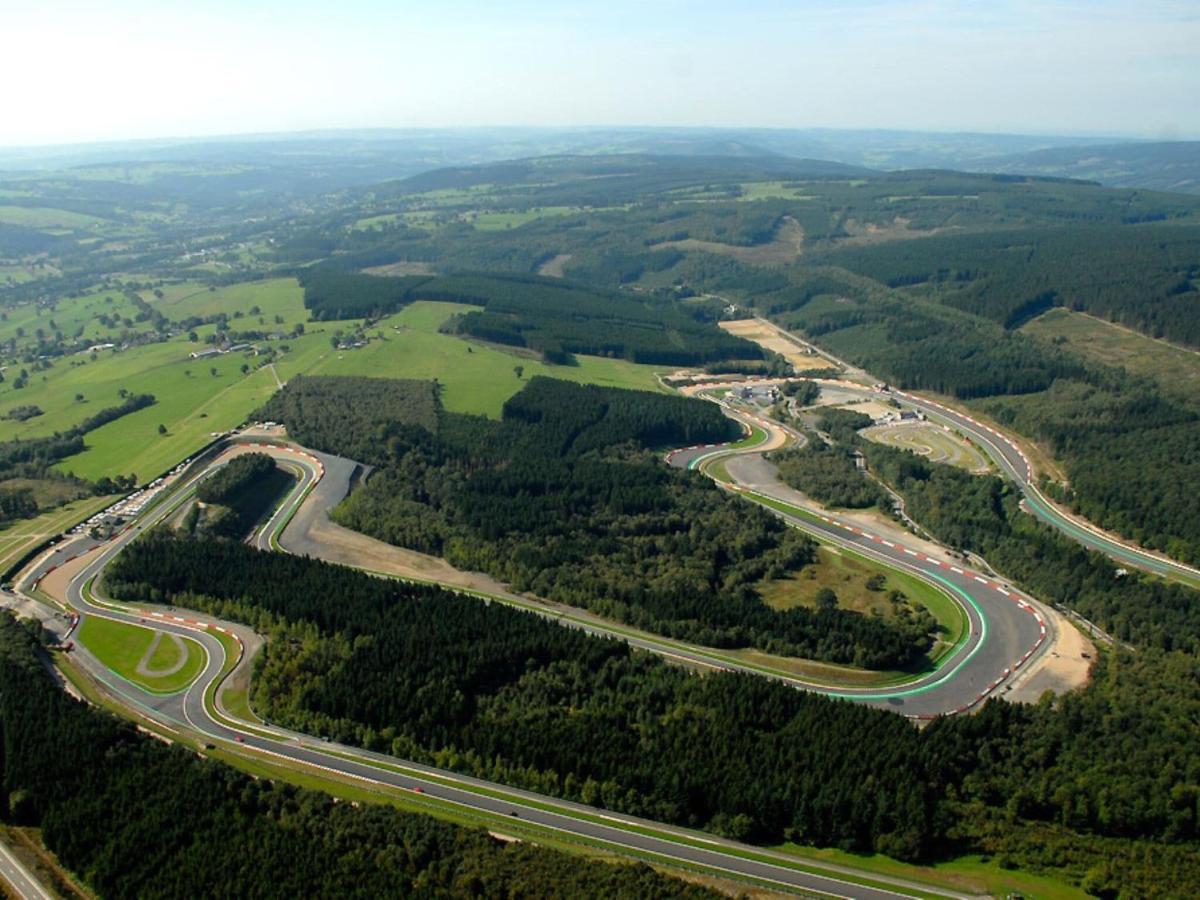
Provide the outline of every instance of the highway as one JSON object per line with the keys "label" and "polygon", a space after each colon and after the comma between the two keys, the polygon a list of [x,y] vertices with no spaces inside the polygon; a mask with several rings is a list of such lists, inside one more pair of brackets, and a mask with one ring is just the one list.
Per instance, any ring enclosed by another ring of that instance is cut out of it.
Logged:
{"label": "highway", "polygon": [[[17,587],[31,593],[48,574],[70,560],[76,566],[62,599],[82,617],[93,616],[135,624],[145,624],[198,641],[207,655],[200,677],[184,692],[168,696],[150,694],[111,672],[81,645],[72,650],[73,660],[126,708],[171,730],[181,730],[238,753],[371,786],[412,792],[414,802],[469,811],[509,833],[529,831],[532,838],[545,831],[661,864],[690,867],[784,891],[873,900],[921,895],[953,896],[957,894],[833,865],[807,861],[696,832],[600,810],[317,739],[276,727],[240,722],[218,708],[215,699],[227,668],[226,646],[209,627],[217,626],[240,641],[240,626],[170,609],[140,609],[97,599],[90,594],[90,584],[130,541],[175,513],[199,480],[230,457],[226,453],[182,475],[168,497],[147,510],[138,521],[108,541],[100,543],[81,536],[46,554],[23,573]],[[282,526],[320,485],[326,468],[321,456],[296,448],[248,445],[234,450],[264,449],[301,473],[301,479],[259,536]],[[56,618],[47,607],[45,619]]]}

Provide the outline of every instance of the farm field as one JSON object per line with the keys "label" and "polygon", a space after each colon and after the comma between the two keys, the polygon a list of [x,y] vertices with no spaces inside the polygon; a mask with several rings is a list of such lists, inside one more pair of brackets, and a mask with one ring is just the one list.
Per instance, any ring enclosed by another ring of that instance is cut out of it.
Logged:
{"label": "farm field", "polygon": [[[369,334],[383,333],[384,339],[372,339],[367,347],[333,353],[324,339],[326,355],[305,371],[325,375],[361,375],[392,378],[436,379],[444,386],[443,401],[449,411],[498,416],[503,403],[536,374],[573,381],[644,390],[662,390],[655,376],[656,367],[593,357],[578,357],[578,366],[548,366],[536,358],[499,350],[493,347],[438,333],[438,328],[452,316],[477,308],[446,302],[417,301],[395,315],[382,319]],[[514,370],[519,365],[523,370],[519,379]],[[291,368],[281,364],[281,372]]]}
{"label": "farm field", "polygon": [[181,690],[194,681],[203,667],[204,653],[198,643],[182,638],[178,644],[163,633],[133,625],[88,615],[79,630],[78,640],[108,667],[127,680],[156,693],[171,693]]}
{"label": "farm field", "polygon": [[[576,366],[550,367],[537,359],[438,333],[438,328],[453,315],[471,309],[462,305],[421,301],[375,324],[368,347],[334,352],[329,343],[335,331],[353,332],[359,322],[312,323],[306,335],[265,344],[280,352],[274,368],[258,367],[262,359],[241,352],[195,361],[188,354],[199,347],[181,336],[166,342],[135,347],[123,352],[101,351],[94,361],[85,355],[61,360],[45,371],[31,372],[25,389],[0,384],[0,415],[19,405],[38,406],[44,413],[21,422],[0,419],[0,441],[44,436],[69,429],[103,409],[121,403],[120,391],[154,394],[158,402],[87,434],[85,451],[61,461],[56,468],[90,479],[130,472],[146,482],[211,441],[212,434],[238,426],[278,388],[278,382],[305,373],[436,379],[444,386],[444,400],[449,410],[498,416],[503,402],[536,374],[619,387],[659,390],[654,367],[607,359],[580,357]],[[269,324],[276,313],[287,318],[286,330],[306,315],[298,286],[290,278],[234,286],[193,296],[177,290],[175,303],[245,311],[257,304]],[[195,329],[203,337],[214,325]],[[172,295],[166,291],[161,303],[172,303]]]}
{"label": "farm field", "polygon": [[1200,385],[1200,353],[1165,341],[1152,338],[1098,318],[1064,309],[1053,309],[1023,326],[1022,331],[1047,340],[1064,339],[1066,347],[1102,364],[1122,367],[1132,374],[1152,378],[1167,392],[1194,398]]}
{"label": "farm field", "polygon": [[564,206],[548,206],[546,207],[535,207],[527,210],[499,211],[485,211],[467,214],[463,217],[477,229],[486,231],[516,228],[534,221],[546,218],[559,217],[585,211],[584,208]]}
{"label": "farm field", "polygon": [[[150,325],[134,321],[138,311],[136,306],[118,290],[102,290],[77,297],[61,299],[51,308],[28,304],[7,308],[0,322],[0,342],[15,341],[17,348],[36,347],[38,330],[50,338],[59,330],[68,339],[78,336],[87,339],[96,339],[104,335],[118,333],[122,331],[147,331]],[[131,320],[127,326],[123,321],[111,328],[103,326],[98,320],[99,315]]]}
{"label": "farm field", "polygon": [[[206,285],[193,282],[185,282],[163,288],[164,298],[158,299],[150,292],[143,293],[144,298],[172,320],[180,320],[190,316],[204,317],[221,313],[229,314],[232,329],[240,330],[290,331],[295,324],[308,322],[308,315],[303,305],[303,292],[294,278],[278,278],[261,281],[240,283],[210,291]],[[276,314],[284,319],[283,325],[273,322]],[[253,316],[249,310],[258,306],[259,312]],[[242,313],[241,317],[234,319],[234,313]]]}
{"label": "farm field", "polygon": [[105,219],[89,215],[56,208],[0,205],[0,223],[15,225],[38,229],[81,229],[108,223]]}
{"label": "farm field", "polygon": [[781,199],[805,199],[809,196],[802,188],[790,186],[787,182],[777,181],[764,181],[762,182],[747,182],[739,185],[742,193],[739,199],[746,200]]}
{"label": "farm field", "polygon": [[931,461],[949,464],[976,473],[986,473],[990,467],[987,459],[981,451],[953,432],[940,426],[925,422],[915,422],[875,426],[864,430],[861,435],[872,441],[910,451],[926,457]]}

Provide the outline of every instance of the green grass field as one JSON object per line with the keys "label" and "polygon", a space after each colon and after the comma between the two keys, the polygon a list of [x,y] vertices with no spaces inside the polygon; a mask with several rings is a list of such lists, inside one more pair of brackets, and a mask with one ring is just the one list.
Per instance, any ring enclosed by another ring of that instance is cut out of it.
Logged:
{"label": "green grass field", "polygon": [[[160,300],[150,292],[144,292],[143,297],[171,319],[176,321],[192,316],[203,317],[224,312],[230,316],[232,329],[238,330],[290,331],[296,323],[306,323],[309,315],[303,305],[303,292],[296,280],[291,277],[254,282],[240,283],[210,291],[207,286],[196,282],[184,282],[162,288],[163,296]],[[273,322],[277,314],[284,319],[283,325]],[[249,311],[256,306],[260,312],[253,315]],[[241,318],[234,318],[235,313],[242,313]]]}
{"label": "green grass field", "polygon": [[[120,353],[104,352],[93,362],[85,356],[59,362],[47,372],[32,373],[27,387],[17,391],[9,384],[0,389],[0,411],[21,404],[38,405],[45,413],[24,422],[0,421],[0,441],[41,436],[68,429],[105,408],[120,404],[120,390],[154,394],[158,403],[92,431],[85,439],[89,449],[60,463],[57,468],[90,478],[132,471],[144,479],[154,476],[208,441],[209,432],[224,430],[240,423],[248,412],[272,394],[276,383],[269,370],[253,370],[248,376],[240,373],[242,363],[255,364],[255,359],[232,353],[214,360],[190,360],[188,355],[193,346],[183,338],[147,345]],[[158,434],[159,423],[169,429],[166,437]]]}
{"label": "green grass field", "polygon": [[[121,403],[120,391],[154,394],[158,402],[95,430],[86,436],[87,450],[58,463],[57,469],[91,479],[118,474],[136,474],[141,482],[154,478],[210,441],[213,434],[239,425],[278,388],[278,383],[302,373],[426,379],[436,379],[443,385],[445,406],[452,411],[498,416],[503,403],[536,374],[630,389],[660,390],[653,367],[600,358],[580,357],[576,366],[550,367],[535,358],[437,333],[449,317],[472,307],[420,301],[372,326],[369,346],[356,350],[334,351],[329,342],[335,331],[353,332],[356,322],[308,322],[303,336],[259,343],[280,352],[274,371],[258,367],[262,359],[239,353],[194,361],[189,354],[208,345],[191,343],[184,334],[160,343],[57,360],[47,371],[29,371],[28,385],[15,389],[12,374],[0,387],[0,414],[19,405],[37,405],[44,413],[22,422],[0,419],[0,441],[40,437],[67,430],[105,408]],[[173,318],[184,308],[197,315],[220,309],[247,313],[233,327],[287,331],[306,318],[300,288],[293,279],[276,279],[197,293],[187,284],[169,286],[158,300]],[[106,303],[102,294],[76,300],[88,308]],[[216,328],[211,325],[195,329],[201,339]],[[274,315],[285,317],[286,325],[274,325]],[[247,314],[256,305],[262,316]],[[242,364],[251,366],[247,375],[240,371]],[[11,317],[5,326],[18,327]]]}
{"label": "green grass field", "polygon": [[516,228],[534,221],[546,218],[558,217],[584,211],[582,207],[558,206],[547,206],[518,211],[485,211],[467,214],[465,218],[477,229],[487,231]]}
{"label": "green grass field", "polygon": [[990,467],[987,457],[976,447],[958,435],[940,426],[928,423],[906,423],[871,427],[861,433],[869,440],[917,453],[932,461],[951,465],[973,472],[980,473],[988,471]]}
{"label": "green grass field", "polygon": [[355,231],[363,231],[370,230],[377,227],[384,227],[389,226],[403,220],[401,214],[394,213],[390,214],[383,214],[362,218],[356,221],[350,226],[350,230]]}
{"label": "green grass field", "polygon": [[1123,367],[1132,374],[1152,378],[1168,393],[1194,398],[1200,386],[1200,353],[1161,340],[1157,340],[1091,316],[1062,309],[1054,309],[1026,324],[1021,330],[1041,338],[1065,340],[1065,347],[1105,365]]}
{"label": "green grass field", "polygon": [[[59,331],[68,340],[76,338],[95,340],[104,335],[113,335],[125,330],[143,332],[149,329],[149,323],[135,321],[138,310],[120,291],[109,290],[90,293],[84,296],[58,299],[51,308],[30,304],[6,308],[0,316],[0,342],[15,341],[18,348],[29,349],[37,346],[37,335],[40,330],[49,340]],[[129,320],[128,326],[122,321],[112,328],[105,327],[97,320],[101,314]],[[11,381],[13,370],[19,370],[19,366],[10,366],[5,378]]]}
{"label": "green grass field", "polygon": [[[816,593],[826,586],[837,594],[839,607],[868,615],[894,616],[895,612],[887,596],[891,590],[899,591],[930,612],[942,627],[941,642],[952,645],[958,641],[966,624],[962,611],[943,593],[919,579],[898,570],[884,567],[854,553],[822,544],[818,549],[816,562],[807,566],[795,576],[766,583],[760,587],[760,593],[767,604],[777,609],[786,609],[798,606],[816,608]],[[867,587],[868,581],[877,574],[885,575],[882,587],[874,592]]]}
{"label": "green grass field", "polygon": [[167,670],[180,662],[178,647],[171,641],[162,638],[151,653],[156,633],[151,629],[88,615],[80,627],[77,639],[103,663],[123,678],[155,693],[174,693],[184,689],[198,677],[204,665],[204,652],[197,642],[184,638],[183,643],[187,653],[181,668],[171,674],[160,676],[143,675],[138,670],[141,663],[151,672]]}
{"label": "green grass field", "polygon": [[878,614],[889,618],[895,613],[887,597],[889,590],[903,590],[897,578],[888,572],[882,589],[874,591],[868,589],[866,582],[880,570],[861,560],[847,556],[830,547],[822,546],[818,548],[816,562],[807,566],[795,576],[770,582],[762,586],[760,591],[766,603],[776,609],[784,610],[800,606],[811,608],[817,608],[816,594],[823,588],[830,588],[837,594],[839,607],[865,614]]}
{"label": "green grass field", "polygon": [[107,220],[81,213],[49,207],[32,207],[0,205],[0,223],[15,225],[38,229],[83,229],[108,222]]}
{"label": "green grass field", "polygon": [[830,848],[816,848],[788,843],[774,848],[799,858],[849,866],[885,877],[895,877],[933,884],[958,892],[996,897],[1020,896],[1030,900],[1082,900],[1090,895],[1060,880],[1016,870],[1006,870],[995,860],[985,860],[978,856],[966,856],[928,866],[920,866],[900,862],[881,854],[856,854]]}
{"label": "green grass field", "polygon": [[[383,340],[373,340],[363,349],[332,352],[327,337],[322,339],[323,356],[302,371],[325,375],[361,375],[392,378],[436,379],[444,386],[443,399],[447,410],[498,416],[504,402],[537,374],[573,381],[644,390],[662,390],[655,377],[656,367],[594,357],[579,357],[577,366],[548,366],[538,360],[437,333],[438,327],[454,314],[466,312],[475,307],[420,300],[395,315],[382,320],[369,333],[383,332]],[[280,366],[281,371],[293,372],[291,364]],[[524,367],[519,379],[514,370],[516,366]],[[333,322],[322,325],[332,331]]]}
{"label": "green grass field", "polygon": [[743,183],[739,185],[743,193],[740,199],[747,200],[775,199],[779,198],[786,199],[810,199],[808,195],[802,189],[788,186],[786,182],[778,181]]}

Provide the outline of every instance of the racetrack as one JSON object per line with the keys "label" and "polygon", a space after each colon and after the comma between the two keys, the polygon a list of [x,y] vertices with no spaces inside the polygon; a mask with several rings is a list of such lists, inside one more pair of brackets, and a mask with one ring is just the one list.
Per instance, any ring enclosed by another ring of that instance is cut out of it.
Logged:
{"label": "racetrack", "polygon": [[[850,549],[883,564],[917,576],[947,594],[959,604],[969,620],[969,634],[941,663],[937,671],[887,690],[834,688],[809,685],[809,689],[879,706],[918,718],[968,711],[996,692],[1003,692],[1014,678],[1041,653],[1052,639],[1051,620],[1037,602],[1010,585],[846,521],[807,510],[807,497],[779,482],[774,466],[765,457],[765,448],[781,445],[778,440],[735,451],[719,448],[690,448],[667,455],[670,464],[693,470],[720,458],[733,484],[730,489],[774,511],[792,525],[823,542]],[[727,415],[769,432],[784,429],[777,422],[740,412],[722,403]]]}
{"label": "racetrack", "polygon": [[[181,476],[170,497],[145,512],[138,522],[104,544],[79,537],[37,561],[20,579],[21,590],[33,590],[46,573],[66,564],[64,601],[83,616],[94,616],[136,624],[147,622],[163,632],[192,638],[206,651],[202,675],[184,692],[168,696],[153,695],[118,677],[80,647],[71,656],[107,693],[136,715],[146,717],[175,732],[182,730],[238,753],[386,790],[421,791],[416,802],[485,822],[536,841],[539,835],[554,835],[657,863],[741,879],[777,890],[810,892],[835,897],[893,898],[920,895],[957,896],[948,892],[828,864],[811,862],[699,833],[625,816],[617,816],[579,805],[316,739],[282,729],[237,721],[220,709],[216,699],[221,681],[230,670],[222,637],[241,643],[240,628],[199,615],[158,609],[142,610],[93,597],[89,585],[130,540],[169,517],[206,473],[206,469]],[[296,448],[258,447],[300,469],[303,478],[269,521],[268,535],[287,530],[298,508],[316,495],[326,464],[321,457]],[[44,614],[52,621],[56,615],[47,608]]]}
{"label": "racetrack", "polygon": [[[901,402],[925,413],[930,420],[947,424],[968,437],[994,461],[1006,477],[1014,481],[1022,493],[1026,507],[1034,516],[1090,549],[1103,553],[1119,563],[1200,587],[1200,570],[1134,544],[1099,528],[1090,522],[1066,509],[1045,495],[1038,487],[1031,462],[1015,440],[967,413],[961,412],[939,402],[904,391],[893,390],[889,393]],[[875,393],[872,389],[839,383],[840,388],[852,388],[864,396]]]}

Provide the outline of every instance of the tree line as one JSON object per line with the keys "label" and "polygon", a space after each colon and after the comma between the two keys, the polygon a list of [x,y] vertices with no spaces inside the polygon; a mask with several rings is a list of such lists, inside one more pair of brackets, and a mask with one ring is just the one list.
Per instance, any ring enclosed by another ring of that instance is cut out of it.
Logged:
{"label": "tree line", "polygon": [[470,274],[392,278],[370,276],[326,265],[300,271],[305,305],[317,319],[376,318],[417,299],[446,301],[483,306],[484,310],[469,312],[457,321],[457,332],[492,342],[538,350],[549,363],[569,364],[574,353],[624,358],[635,362],[690,366],[727,358],[762,359],[762,351],[755,343],[727,334],[711,324],[687,315],[671,304],[532,275]]}

